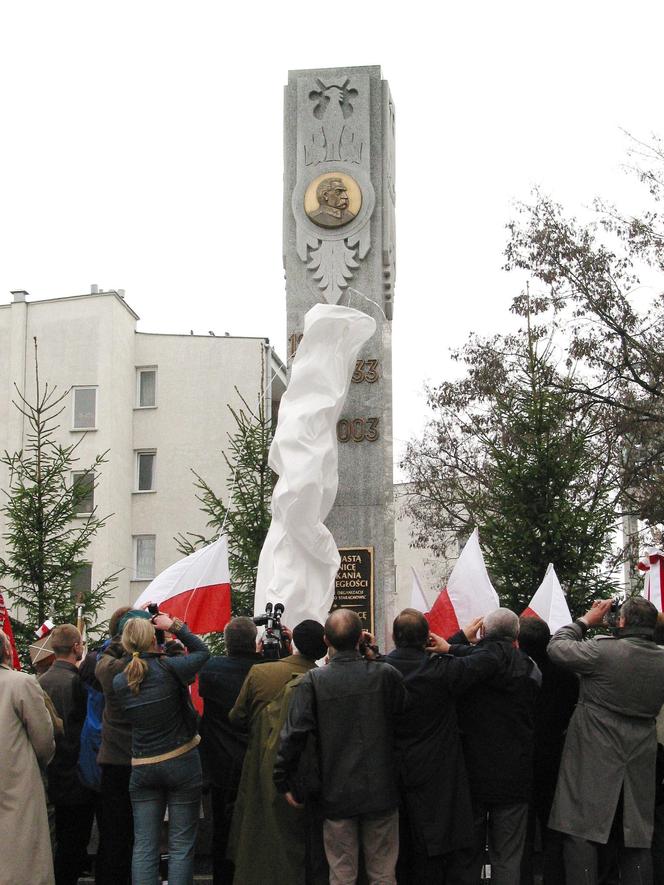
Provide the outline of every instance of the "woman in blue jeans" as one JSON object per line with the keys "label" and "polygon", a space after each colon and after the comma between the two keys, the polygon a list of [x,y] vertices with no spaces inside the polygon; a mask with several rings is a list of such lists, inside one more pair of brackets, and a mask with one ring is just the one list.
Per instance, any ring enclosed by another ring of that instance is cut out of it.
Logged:
{"label": "woman in blue jeans", "polygon": [[[210,656],[207,646],[181,621],[160,613],[151,619],[134,618],[128,621],[122,633],[122,645],[132,657],[124,671],[113,678],[113,689],[132,726],[132,771],[129,786],[134,818],[134,844],[132,862],[133,885],[157,885],[158,880],[160,830],[166,807],[169,815],[169,854],[168,875],[169,885],[192,885],[194,848],[198,825],[202,781],[195,713],[188,695],[188,685]],[[171,657],[163,655],[157,646],[155,629],[173,632],[188,650],[188,654]]]}

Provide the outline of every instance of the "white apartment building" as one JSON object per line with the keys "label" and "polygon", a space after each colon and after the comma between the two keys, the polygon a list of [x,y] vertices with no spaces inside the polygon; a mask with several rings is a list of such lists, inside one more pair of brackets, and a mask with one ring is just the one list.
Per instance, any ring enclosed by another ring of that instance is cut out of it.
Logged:
{"label": "white apartment building", "polygon": [[[78,576],[79,590],[119,570],[117,593],[108,604],[106,615],[119,605],[132,604],[150,579],[179,558],[174,536],[188,531],[209,534],[196,498],[191,467],[226,501],[227,468],[221,454],[236,426],[228,406],[243,407],[235,387],[254,408],[262,395],[273,415],[286,385],[286,369],[267,339],[187,334],[150,334],[136,331],[138,316],[126,302],[122,290],[98,292],[93,285],[91,294],[29,302],[26,292],[14,292],[12,303],[0,305],[0,410],[0,447],[10,453],[23,447],[27,428],[25,419],[12,404],[15,383],[30,401],[35,391],[33,338],[38,340],[40,382],[69,391],[61,417],[58,438],[65,445],[82,438],[79,451],[81,471],[92,462],[97,454],[108,450],[107,463],[102,465],[94,495],[86,507],[96,506],[98,515],[113,514],[89,547],[89,567]],[[7,473],[0,473],[0,488],[7,488]],[[5,529],[0,517],[0,536]]]}

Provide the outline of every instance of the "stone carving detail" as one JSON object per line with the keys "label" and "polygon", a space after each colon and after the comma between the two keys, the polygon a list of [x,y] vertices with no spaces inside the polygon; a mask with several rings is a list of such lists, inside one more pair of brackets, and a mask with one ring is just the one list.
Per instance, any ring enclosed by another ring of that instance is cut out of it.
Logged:
{"label": "stone carving detail", "polygon": [[353,276],[353,272],[359,265],[355,259],[355,249],[349,249],[343,240],[324,240],[319,242],[318,248],[310,252],[307,268],[312,271],[314,279],[318,282],[318,286],[323,292],[328,303],[338,303]]}
{"label": "stone carving detail", "polygon": [[315,119],[321,121],[320,126],[312,132],[304,144],[305,158],[305,165],[314,165],[324,162],[346,162],[360,164],[362,157],[363,142],[346,122],[353,114],[353,101],[358,95],[358,89],[348,88],[349,82],[348,78],[340,85],[334,83],[327,85],[317,78],[316,82],[319,88],[309,93],[309,100],[314,103],[312,112]]}
{"label": "stone carving detail", "polygon": [[293,198],[298,256],[304,261],[325,301],[337,304],[371,247],[370,219],[374,204],[370,165],[370,144],[369,77],[361,75],[337,76],[324,80],[318,77],[298,83],[297,183]]}
{"label": "stone carving detail", "polygon": [[395,227],[395,204],[396,200],[395,179],[395,112],[388,85],[384,81],[382,99],[383,149],[383,189],[382,222],[383,296],[384,308],[387,319],[392,320],[394,295],[396,234]]}

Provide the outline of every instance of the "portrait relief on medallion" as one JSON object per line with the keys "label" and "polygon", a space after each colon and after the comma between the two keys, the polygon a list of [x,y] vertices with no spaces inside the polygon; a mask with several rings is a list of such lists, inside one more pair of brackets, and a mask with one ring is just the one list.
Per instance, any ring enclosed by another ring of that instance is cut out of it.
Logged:
{"label": "portrait relief on medallion", "polygon": [[305,213],[312,222],[320,227],[327,228],[340,228],[352,221],[357,215],[362,205],[362,192],[356,180],[347,173],[339,172],[329,172],[315,178],[307,187],[304,198],[304,205]]}

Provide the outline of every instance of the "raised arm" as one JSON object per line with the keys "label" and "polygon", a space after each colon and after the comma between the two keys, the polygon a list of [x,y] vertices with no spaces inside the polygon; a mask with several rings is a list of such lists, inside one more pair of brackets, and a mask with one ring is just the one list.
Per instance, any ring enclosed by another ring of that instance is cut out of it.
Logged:
{"label": "raised arm", "polygon": [[171,619],[167,614],[159,614],[152,619],[156,628],[172,632],[183,644],[188,651],[188,655],[180,655],[162,658],[162,663],[182,680],[187,681],[192,680],[209,658],[210,652],[206,644],[197,636],[191,632],[187,625],[178,619]]}

